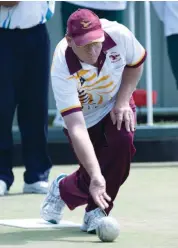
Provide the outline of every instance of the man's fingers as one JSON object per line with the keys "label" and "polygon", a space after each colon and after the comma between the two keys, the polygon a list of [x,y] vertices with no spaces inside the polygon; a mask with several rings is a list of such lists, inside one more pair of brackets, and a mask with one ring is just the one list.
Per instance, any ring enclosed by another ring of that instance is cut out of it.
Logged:
{"label": "man's fingers", "polygon": [[105,209],[109,207],[109,205],[107,201],[111,201],[111,199],[107,194],[105,191],[103,194],[98,194],[93,197],[93,199],[96,204],[97,205],[102,209],[104,210]]}
{"label": "man's fingers", "polygon": [[105,209],[105,205],[101,199],[100,196],[97,195],[94,199],[95,204],[99,207],[104,210]]}
{"label": "man's fingers", "polygon": [[124,115],[124,117],[125,127],[128,132],[130,132],[130,116],[129,112],[125,112]]}
{"label": "man's fingers", "polygon": [[100,195],[100,201],[105,208],[108,208],[109,206],[108,202],[111,201],[111,197],[105,192],[104,193]]}
{"label": "man's fingers", "polygon": [[130,116],[130,128],[133,133],[135,130],[135,122],[133,113],[131,113]]}
{"label": "man's fingers", "polygon": [[110,114],[113,125],[117,124],[116,123],[116,116],[114,112],[112,111],[111,110]]}
{"label": "man's fingers", "polygon": [[103,194],[104,198],[108,201],[111,201],[111,197],[105,192]]}
{"label": "man's fingers", "polygon": [[104,207],[104,209],[109,207],[109,205],[105,199],[103,195],[100,195],[100,200]]}
{"label": "man's fingers", "polygon": [[121,128],[122,123],[123,119],[123,112],[120,112],[116,114],[117,124],[117,129],[120,130]]}

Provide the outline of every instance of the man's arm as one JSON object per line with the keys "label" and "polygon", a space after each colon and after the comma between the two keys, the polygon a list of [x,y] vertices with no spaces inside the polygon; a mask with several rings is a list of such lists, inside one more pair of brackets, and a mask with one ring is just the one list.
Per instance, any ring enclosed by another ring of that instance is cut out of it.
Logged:
{"label": "man's arm", "polygon": [[119,91],[117,96],[116,105],[118,107],[123,105],[124,104],[128,104],[132,95],[133,91],[135,90],[142,75],[143,69],[143,64],[136,68],[133,68],[125,67],[122,78],[122,80]]}
{"label": "man's arm", "polygon": [[89,190],[92,197],[95,203],[102,209],[108,208],[108,202],[106,202],[111,200],[111,198],[107,195],[106,190],[106,185],[105,180],[101,173],[100,167],[97,159],[95,153],[94,149],[87,130],[82,112],[80,111],[81,112],[76,112],[63,117],[67,127],[73,146],[75,152],[78,158],[89,175],[90,179],[90,183]]}
{"label": "man's arm", "polygon": [[74,149],[79,160],[86,170],[90,177],[91,178],[93,177],[101,174],[101,172],[99,164],[95,154],[93,146],[90,140],[89,136],[85,123],[83,115],[84,114],[80,111],[64,116],[64,120],[66,124],[70,138],[71,138]]}
{"label": "man's arm", "polygon": [[116,101],[115,106],[111,112],[111,118],[114,125],[117,123],[117,127],[119,131],[121,128],[122,121],[124,120],[127,132],[128,131],[134,131],[135,127],[134,118],[133,113],[130,107],[129,102],[133,92],[135,90],[138,83],[142,75],[143,69],[143,64],[138,67],[134,68],[125,67],[122,78],[122,80]]}
{"label": "man's arm", "polygon": [[12,7],[18,4],[20,2],[18,1],[0,1],[0,6],[8,7]]}
{"label": "man's arm", "polygon": [[[146,58],[147,54],[146,50],[144,48],[136,38],[132,32],[124,25],[119,25],[120,30],[118,43],[122,44],[122,48],[125,53],[125,57],[126,65],[122,74],[122,78],[115,105],[111,113],[111,118],[114,125],[117,123],[117,129],[120,130],[122,122],[124,122],[126,130],[129,132],[135,130],[135,120],[133,111],[131,108],[129,103],[132,95],[141,77],[143,69],[143,64]],[[114,31],[117,38],[118,29]]]}

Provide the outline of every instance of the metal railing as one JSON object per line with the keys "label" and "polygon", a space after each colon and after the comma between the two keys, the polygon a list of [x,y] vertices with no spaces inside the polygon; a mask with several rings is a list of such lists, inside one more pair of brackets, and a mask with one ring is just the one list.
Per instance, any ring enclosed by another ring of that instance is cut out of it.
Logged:
{"label": "metal railing", "polygon": [[[151,54],[152,56],[151,41],[151,27],[150,8],[150,2],[148,1],[144,1],[143,4],[144,4],[145,28],[145,47],[147,51],[147,58],[145,64],[146,80],[147,100],[147,124],[148,126],[152,126],[153,124],[153,112],[152,93],[152,59]],[[128,5],[129,17],[129,28],[135,35],[135,3],[134,1],[130,1]]]}

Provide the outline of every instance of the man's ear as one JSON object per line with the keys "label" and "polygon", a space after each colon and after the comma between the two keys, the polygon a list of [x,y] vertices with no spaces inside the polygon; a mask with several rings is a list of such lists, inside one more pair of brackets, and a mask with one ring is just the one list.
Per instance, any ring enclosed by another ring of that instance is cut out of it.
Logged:
{"label": "man's ear", "polygon": [[69,47],[71,47],[71,44],[72,38],[66,35],[65,37],[67,41]]}

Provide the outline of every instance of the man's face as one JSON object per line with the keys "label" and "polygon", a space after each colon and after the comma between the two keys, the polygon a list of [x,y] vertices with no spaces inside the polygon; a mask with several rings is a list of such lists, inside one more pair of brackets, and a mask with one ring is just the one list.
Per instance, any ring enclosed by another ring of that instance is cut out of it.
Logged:
{"label": "man's face", "polygon": [[96,64],[97,61],[102,49],[102,42],[95,42],[84,46],[78,47],[71,38],[67,38],[68,43],[70,47],[71,47],[73,51],[82,62],[92,65]]}

